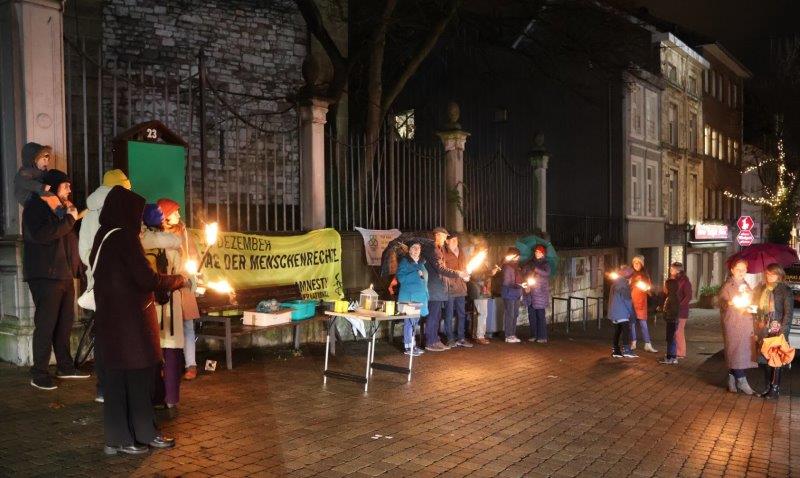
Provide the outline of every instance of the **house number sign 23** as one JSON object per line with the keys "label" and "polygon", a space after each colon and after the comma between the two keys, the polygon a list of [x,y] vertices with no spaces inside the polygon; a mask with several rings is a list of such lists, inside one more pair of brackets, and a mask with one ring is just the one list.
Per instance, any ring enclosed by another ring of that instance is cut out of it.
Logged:
{"label": "house number sign 23", "polygon": [[151,140],[157,140],[158,138],[158,130],[155,128],[147,128],[145,132],[146,132],[146,139]]}

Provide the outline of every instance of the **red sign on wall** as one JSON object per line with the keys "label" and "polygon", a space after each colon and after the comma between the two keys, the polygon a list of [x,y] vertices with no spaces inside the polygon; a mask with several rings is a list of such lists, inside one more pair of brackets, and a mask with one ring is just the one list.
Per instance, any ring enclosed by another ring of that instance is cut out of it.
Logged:
{"label": "red sign on wall", "polygon": [[749,246],[753,243],[754,239],[752,233],[748,230],[741,230],[737,236],[737,241],[739,245],[744,247]]}
{"label": "red sign on wall", "polygon": [[738,228],[742,231],[751,231],[755,224],[751,216],[741,216],[737,221]]}

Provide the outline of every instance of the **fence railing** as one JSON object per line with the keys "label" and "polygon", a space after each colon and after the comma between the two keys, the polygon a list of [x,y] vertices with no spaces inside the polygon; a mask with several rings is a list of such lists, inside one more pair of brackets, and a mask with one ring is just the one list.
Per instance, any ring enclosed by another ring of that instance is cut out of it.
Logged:
{"label": "fence railing", "polygon": [[441,144],[427,145],[411,141],[390,139],[384,135],[376,144],[367,144],[364,135],[351,135],[347,142],[337,140],[335,132],[332,128],[326,128],[326,200],[327,222],[329,226],[344,231],[359,227],[378,229],[398,228],[402,230],[418,230],[429,229],[443,224],[447,198],[444,185],[444,158]]}
{"label": "fence railing", "polygon": [[[189,143],[187,154],[187,210],[184,215],[191,227],[204,220],[218,220],[225,229],[259,232],[300,230],[300,152],[296,110],[292,107],[275,112],[276,98],[266,98],[240,93],[229,93],[215,84],[213,71],[205,71],[207,79],[201,88],[198,64],[137,64],[104,57],[102,43],[65,38],[65,61],[67,136],[67,164],[73,180],[73,197],[81,206],[88,195],[101,183],[103,172],[112,167],[111,140],[119,133],[138,123],[158,119]],[[200,126],[199,103],[202,94],[206,111],[203,132]],[[205,159],[200,153],[201,138],[206,148]]]}
{"label": "fence railing", "polygon": [[547,230],[554,246],[565,248],[585,248],[612,247],[622,245],[622,220],[618,218],[569,215],[547,214]]}

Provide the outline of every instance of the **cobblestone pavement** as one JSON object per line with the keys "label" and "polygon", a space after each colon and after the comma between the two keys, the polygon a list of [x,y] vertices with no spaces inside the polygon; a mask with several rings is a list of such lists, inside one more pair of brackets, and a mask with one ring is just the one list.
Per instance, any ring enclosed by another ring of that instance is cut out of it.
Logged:
{"label": "cobblestone pavement", "polygon": [[[316,476],[331,477],[524,476],[591,477],[800,476],[800,419],[794,374],[789,373],[778,402],[726,392],[718,319],[706,313],[705,318],[695,314],[687,328],[690,356],[678,366],[657,365],[658,354],[641,353],[640,359],[618,360],[610,359],[609,328],[572,334],[554,333],[550,344],[506,344],[497,339],[487,346],[426,354],[417,361],[412,382],[406,383],[403,375],[377,371],[366,395],[357,384],[335,380],[322,387],[323,352],[319,346],[304,349],[303,356],[293,357],[288,351],[242,352],[234,369],[201,374],[198,380],[183,385],[180,409],[174,417],[161,416],[163,431],[179,440],[176,449],[135,457],[102,455],[101,405],[93,403],[93,382],[64,382],[54,393],[31,389],[25,369],[0,365],[0,476]],[[333,360],[337,368],[364,370],[359,344],[352,344],[347,355]],[[384,342],[377,357],[400,364],[405,358]],[[663,324],[654,327],[657,348],[663,348]],[[761,374],[752,370],[751,383],[761,389]]]}

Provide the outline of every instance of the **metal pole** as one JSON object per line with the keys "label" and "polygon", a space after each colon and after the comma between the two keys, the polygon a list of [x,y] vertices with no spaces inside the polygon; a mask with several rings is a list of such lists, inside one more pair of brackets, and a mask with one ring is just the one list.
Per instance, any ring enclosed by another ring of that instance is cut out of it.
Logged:
{"label": "metal pole", "polygon": [[207,162],[206,139],[206,116],[205,93],[205,55],[202,48],[198,54],[199,66],[199,124],[200,138],[199,149],[201,168],[200,174],[201,188],[201,213],[204,220],[206,215],[206,184],[205,182]]}

